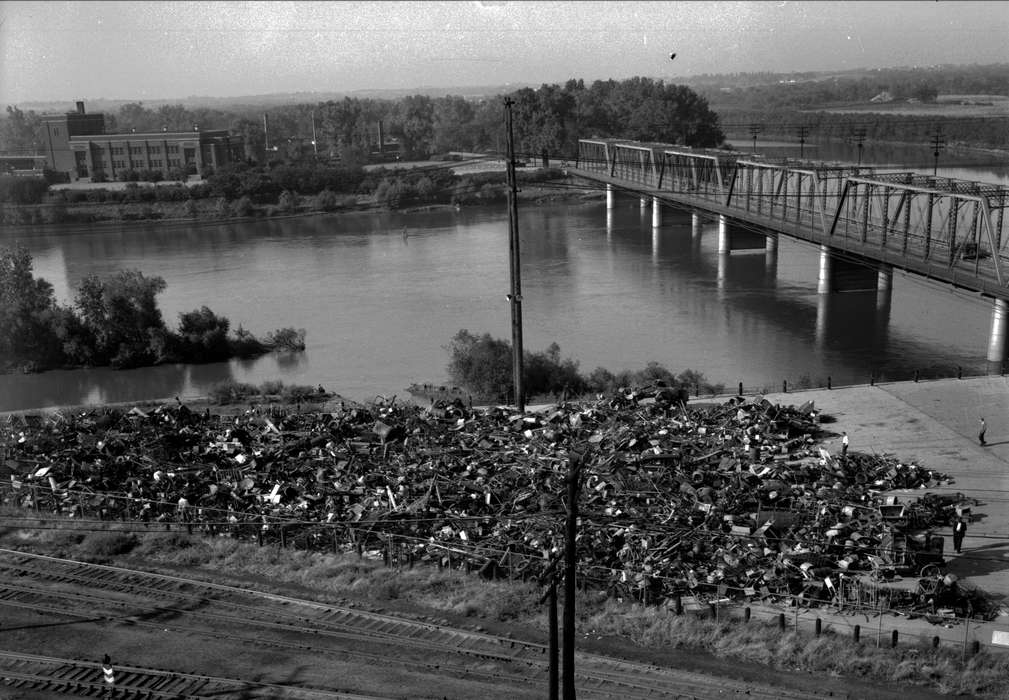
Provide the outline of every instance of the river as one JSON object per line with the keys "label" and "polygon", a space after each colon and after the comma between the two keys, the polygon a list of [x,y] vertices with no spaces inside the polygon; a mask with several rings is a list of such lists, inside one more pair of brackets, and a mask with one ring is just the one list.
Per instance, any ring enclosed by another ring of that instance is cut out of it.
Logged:
{"label": "river", "polygon": [[[159,298],[166,321],[174,327],[179,313],[206,305],[259,336],[284,325],[307,329],[305,353],[199,366],[175,365],[124,371],[96,369],[0,376],[0,410],[200,395],[225,379],[257,383],[272,379],[327,388],[355,400],[404,394],[411,382],[446,383],[447,343],[460,328],[510,339],[507,211],[503,205],[414,213],[366,213],[222,224],[166,224],[0,232],[0,245],[25,244],[34,256],[36,274],[53,283],[58,299],[67,304],[83,276],[131,268],[166,279],[167,289]],[[541,351],[554,341],[587,372],[600,365],[612,370],[640,368],[654,360],[677,372],[690,368],[731,389],[742,381],[748,390],[780,389],[784,379],[790,386],[865,383],[871,377],[906,380],[917,370],[924,376],[983,372],[991,305],[986,300],[896,273],[890,307],[878,306],[875,293],[816,294],[818,252],[814,247],[782,237],[776,261],[760,253],[718,257],[714,225],[693,239],[689,214],[667,209],[659,235],[653,235],[649,213],[628,197],[608,216],[602,201],[561,205],[521,205],[520,214],[525,349]],[[1009,185],[1009,166],[988,156],[942,154],[938,174]],[[931,172],[930,150],[866,146],[862,161]],[[806,157],[855,160],[851,146],[806,144]],[[797,153],[768,145],[762,150]]]}

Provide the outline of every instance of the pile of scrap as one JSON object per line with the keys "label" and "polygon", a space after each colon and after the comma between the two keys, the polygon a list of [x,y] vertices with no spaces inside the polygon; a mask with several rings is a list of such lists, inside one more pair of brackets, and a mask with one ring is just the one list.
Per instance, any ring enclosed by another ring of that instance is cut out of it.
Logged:
{"label": "pile of scrap", "polygon": [[946,475],[893,457],[852,453],[840,460],[819,446],[824,437],[813,404],[783,407],[760,398],[689,407],[663,386],[652,386],[585,403],[564,403],[542,412],[521,414],[507,408],[474,410],[461,400],[437,401],[427,408],[386,401],[324,413],[249,412],[229,419],[190,411],[184,404],[145,411],[98,410],[43,418],[15,418],[0,426],[6,500],[72,515],[91,505],[108,517],[220,524],[295,525],[306,530],[322,525],[346,525],[360,536],[396,536],[410,543],[416,555],[436,560],[449,548],[512,574],[538,574],[552,553],[561,552],[566,485],[572,453],[585,454],[580,480],[579,568],[585,582],[655,600],[685,592],[767,597],[803,594],[810,600],[836,601],[838,575],[873,571],[888,529],[915,533],[945,524],[962,500],[931,497],[903,504],[881,497],[885,490],[930,488],[950,482]]}

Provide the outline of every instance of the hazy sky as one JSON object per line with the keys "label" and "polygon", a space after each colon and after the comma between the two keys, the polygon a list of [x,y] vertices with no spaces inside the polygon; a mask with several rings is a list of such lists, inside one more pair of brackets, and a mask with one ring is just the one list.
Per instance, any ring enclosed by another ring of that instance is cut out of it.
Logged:
{"label": "hazy sky", "polygon": [[284,92],[565,82],[568,78],[624,78],[639,75],[671,80],[700,73],[816,70],[907,65],[1009,62],[1009,2],[920,1],[902,2],[321,2],[0,2],[0,103],[93,98],[154,99],[197,95],[228,96]]}

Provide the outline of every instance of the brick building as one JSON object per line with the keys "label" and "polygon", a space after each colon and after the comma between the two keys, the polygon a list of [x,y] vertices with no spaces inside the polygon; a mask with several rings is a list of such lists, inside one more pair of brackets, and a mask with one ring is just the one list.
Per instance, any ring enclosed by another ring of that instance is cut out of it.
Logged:
{"label": "brick building", "polygon": [[244,159],[244,146],[242,137],[229,134],[227,130],[194,131],[176,132],[106,134],[104,113],[86,114],[83,102],[77,102],[77,112],[43,117],[43,122],[47,166],[55,171],[67,173],[72,181],[101,174],[111,180],[117,179],[120,173],[127,170],[152,170],[166,173],[173,168],[180,168],[191,174],[201,172],[207,167],[215,168]]}

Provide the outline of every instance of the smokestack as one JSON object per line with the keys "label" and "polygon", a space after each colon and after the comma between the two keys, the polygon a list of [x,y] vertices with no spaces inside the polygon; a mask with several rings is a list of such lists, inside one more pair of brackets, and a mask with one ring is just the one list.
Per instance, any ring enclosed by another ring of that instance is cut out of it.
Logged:
{"label": "smokestack", "polygon": [[85,114],[85,103],[82,101],[77,101],[76,104],[76,109],[78,114]]}

